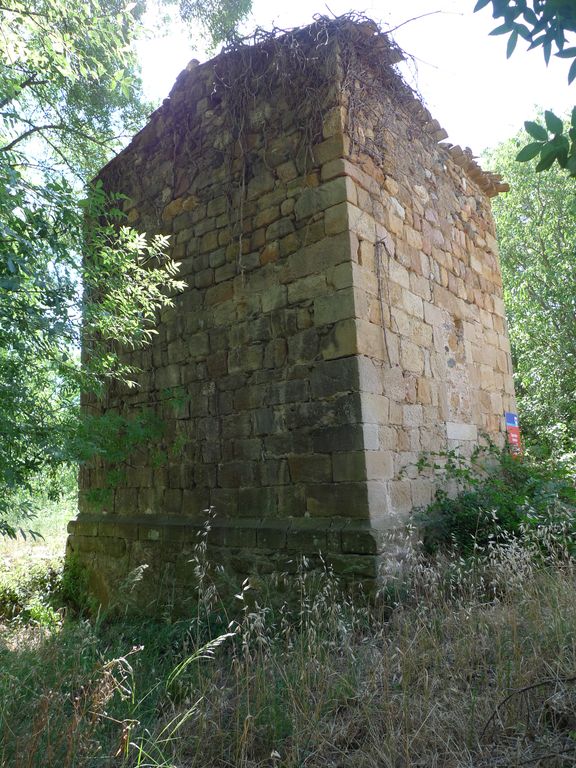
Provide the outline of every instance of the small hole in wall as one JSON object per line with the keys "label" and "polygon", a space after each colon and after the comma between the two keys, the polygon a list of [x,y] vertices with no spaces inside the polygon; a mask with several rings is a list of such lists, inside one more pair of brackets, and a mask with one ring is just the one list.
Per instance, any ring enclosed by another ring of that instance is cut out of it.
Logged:
{"label": "small hole in wall", "polygon": [[357,262],[359,266],[363,266],[362,257],[362,240],[359,240],[359,242],[357,250]]}

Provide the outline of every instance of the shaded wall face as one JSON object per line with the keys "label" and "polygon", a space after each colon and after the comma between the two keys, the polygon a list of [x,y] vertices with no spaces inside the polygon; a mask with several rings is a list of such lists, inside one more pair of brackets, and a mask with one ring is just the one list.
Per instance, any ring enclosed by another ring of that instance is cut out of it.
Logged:
{"label": "shaded wall face", "polygon": [[[128,149],[104,173],[105,184],[128,195],[128,223],[148,233],[169,233],[173,257],[181,263],[180,275],[188,287],[174,299],[174,307],[162,314],[151,348],[127,357],[143,369],[137,392],[110,390],[106,407],[126,412],[143,405],[155,407],[166,423],[166,438],[146,451],[137,451],[122,473],[107,511],[117,515],[181,515],[200,520],[211,505],[224,517],[367,517],[367,493],[362,455],[366,440],[354,347],[342,347],[335,338],[330,298],[337,290],[349,307],[353,289],[347,273],[358,240],[334,223],[334,211],[343,209],[354,192],[350,179],[323,170],[343,154],[340,111],[327,88],[323,102],[299,113],[280,84],[247,108],[241,127],[235,123],[229,104],[213,86],[219,75],[211,64],[183,75],[171,98]],[[93,490],[104,478],[96,468],[84,472],[83,485]],[[341,454],[352,455],[357,464],[352,472]]]}

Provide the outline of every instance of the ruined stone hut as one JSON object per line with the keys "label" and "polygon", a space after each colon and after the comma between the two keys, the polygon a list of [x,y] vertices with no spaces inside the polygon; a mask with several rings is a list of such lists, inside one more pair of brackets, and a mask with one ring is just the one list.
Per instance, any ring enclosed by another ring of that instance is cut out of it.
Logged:
{"label": "ruined stone hut", "polygon": [[497,176],[481,171],[469,151],[442,142],[446,134],[394,68],[403,53],[369,21],[319,20],[308,28],[235,47],[202,65],[190,64],[147,125],[101,173],[106,188],[126,194],[127,222],[143,232],[170,234],[171,252],[187,285],[158,320],[157,334],[148,348],[125,353],[125,360],[141,368],[137,389],[111,386],[101,406],[85,397],[84,406],[130,414],[144,407],[154,409],[165,423],[163,437],[136,450],[111,483],[106,464],[95,460],[80,471],[80,515],[70,526],[69,548],[88,569],[95,594],[108,603],[123,578],[140,565],[148,566],[138,589],[145,605],[166,590],[177,602],[190,596],[194,582],[192,555],[209,508],[216,510],[207,537],[209,562],[237,575],[294,572],[302,553],[313,567],[322,557],[342,578],[374,582],[381,559],[393,556],[388,533],[403,526],[413,508],[431,501],[435,479],[420,475],[415,465],[422,453],[456,447],[469,454],[483,432],[502,445],[505,410],[514,410],[512,372],[490,198],[506,188]]}

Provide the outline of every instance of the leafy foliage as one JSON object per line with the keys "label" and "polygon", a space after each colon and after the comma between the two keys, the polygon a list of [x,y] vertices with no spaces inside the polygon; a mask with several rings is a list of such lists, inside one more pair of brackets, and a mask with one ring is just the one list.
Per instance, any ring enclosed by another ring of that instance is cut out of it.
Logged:
{"label": "leafy foliage", "polygon": [[205,25],[208,37],[213,46],[222,41],[230,39],[239,24],[250,12],[252,5],[252,0],[179,0],[179,9],[182,19],[187,22],[199,22]]}
{"label": "leafy foliage", "polygon": [[[119,346],[140,347],[150,339],[155,314],[183,285],[176,280],[176,265],[164,258],[166,238],[148,239],[124,226],[120,199],[107,199],[101,187],[87,182],[131,133],[139,129],[151,107],[143,102],[133,43],[140,33],[144,2],[63,0],[7,0],[0,5],[0,289],[0,522],[0,533],[15,534],[14,511],[27,518],[34,509],[24,493],[38,473],[79,457],[79,389],[95,392],[112,377],[129,383],[134,372],[120,364],[116,351]],[[247,1],[221,0],[215,3],[193,2],[186,5],[186,14],[195,21],[203,12],[215,38],[247,12]],[[82,262],[87,220],[90,224],[89,258]],[[85,354],[80,362],[80,337]]]}
{"label": "leafy foliage", "polygon": [[[572,83],[576,77],[576,46],[568,46],[567,33],[576,32],[576,4],[571,0],[478,0],[474,10],[478,11],[492,3],[494,18],[504,21],[489,34],[496,35],[508,34],[507,57],[512,55],[520,37],[529,43],[530,50],[541,46],[547,65],[555,48],[557,57],[572,60],[568,74],[568,82]],[[576,177],[576,106],[573,111],[570,124],[566,130],[563,121],[551,111],[545,111],[545,126],[531,121],[524,122],[526,131],[535,141],[522,148],[517,157],[519,162],[527,162],[539,156],[536,172],[547,171],[557,161],[560,167],[568,171],[570,176]]]}
{"label": "leafy foliage", "polygon": [[570,124],[567,135],[564,131],[564,122],[551,111],[547,110],[544,114],[545,125],[532,121],[525,121],[525,130],[534,141],[524,146],[516,156],[516,160],[520,162],[527,162],[535,158],[540,157],[535,169],[538,172],[550,169],[556,161],[562,169],[567,170],[571,177],[576,177],[576,106],[572,112]]}
{"label": "leafy foliage", "polygon": [[500,247],[504,291],[514,363],[516,389],[525,437],[556,458],[574,453],[576,444],[576,405],[573,398],[576,387],[576,267],[574,256],[576,249],[576,207],[573,194],[573,182],[556,166],[550,168],[548,173],[535,176],[527,165],[514,162],[518,149],[527,139],[522,133],[488,155],[489,163],[510,182],[510,192],[493,200]]}
{"label": "leafy foliage", "polygon": [[429,553],[441,547],[449,547],[466,556],[499,542],[504,543],[512,537],[525,536],[529,530],[544,526],[557,525],[563,537],[567,536],[573,548],[576,543],[576,491],[568,474],[549,465],[518,458],[505,451],[500,453],[493,451],[477,452],[469,465],[452,454],[443,465],[448,480],[456,479],[460,490],[456,493],[449,493],[449,487],[440,487],[432,504],[416,515],[416,521],[423,533],[424,546]]}
{"label": "leafy foliage", "polygon": [[[490,34],[495,35],[509,34],[507,53],[508,57],[512,55],[520,37],[530,43],[529,49],[542,47],[546,63],[550,60],[553,48],[557,49],[556,55],[562,58],[575,58],[576,48],[566,48],[566,32],[576,32],[576,7],[571,0],[478,0],[473,10],[478,11],[492,3],[493,18],[504,20]],[[576,77],[576,68],[574,73],[570,72],[569,78],[570,82]]]}

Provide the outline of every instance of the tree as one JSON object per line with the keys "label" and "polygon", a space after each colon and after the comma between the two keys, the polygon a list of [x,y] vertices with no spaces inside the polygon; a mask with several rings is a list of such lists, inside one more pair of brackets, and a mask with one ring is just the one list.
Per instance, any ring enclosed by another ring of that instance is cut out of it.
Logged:
{"label": "tree", "polygon": [[527,440],[542,445],[548,454],[555,456],[576,452],[576,276],[576,206],[573,193],[573,183],[558,166],[551,167],[548,173],[535,176],[529,167],[515,162],[518,148],[527,138],[523,131],[515,138],[501,145],[489,155],[490,164],[510,182],[510,192],[495,199],[493,205],[500,245],[504,290],[513,354],[519,407]]}
{"label": "tree", "polygon": [[179,12],[182,19],[188,23],[198,23],[204,26],[207,36],[213,47],[219,42],[227,40],[236,29],[239,22],[249,14],[252,6],[252,0],[179,0]]}
{"label": "tree", "polygon": [[[572,61],[568,74],[569,84],[576,78],[576,46],[567,46],[568,40],[566,34],[576,32],[576,3],[572,0],[478,0],[473,11],[478,11],[492,3],[493,18],[503,20],[490,34],[495,35],[509,35],[507,47],[507,58],[512,55],[520,38],[529,43],[529,49],[541,47],[547,64],[555,48],[555,56]],[[573,108],[570,124],[566,128],[562,120],[551,111],[546,111],[544,125],[529,120],[525,124],[526,131],[534,141],[523,147],[516,157],[519,162],[526,162],[539,156],[536,172],[547,170],[556,162],[572,177],[576,177],[576,107]]]}
{"label": "tree", "polygon": [[[173,265],[162,256],[166,242],[160,238],[149,241],[124,226],[118,200],[108,200],[97,185],[87,194],[88,181],[125,139],[141,126],[151,107],[143,102],[133,44],[140,31],[144,4],[115,0],[0,0],[0,532],[15,533],[8,514],[30,510],[30,498],[21,492],[30,488],[34,477],[83,452],[87,446],[79,447],[78,395],[80,386],[96,391],[111,376],[126,381],[132,372],[121,366],[114,352],[117,345],[142,345],[149,337],[156,310],[169,301],[170,292],[180,288]],[[182,7],[192,19],[204,8],[214,36],[222,35],[246,13],[247,0],[195,0]],[[86,218],[91,219],[90,258],[82,262]],[[90,353],[81,365],[79,352],[81,331]]]}

